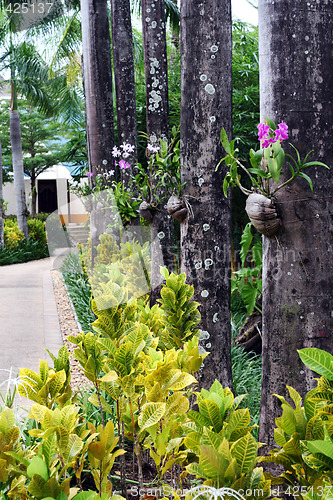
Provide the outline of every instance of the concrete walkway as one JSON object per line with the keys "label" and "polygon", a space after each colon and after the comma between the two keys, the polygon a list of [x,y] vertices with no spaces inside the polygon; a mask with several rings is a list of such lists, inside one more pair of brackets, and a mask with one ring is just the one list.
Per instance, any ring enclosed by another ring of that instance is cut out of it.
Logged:
{"label": "concrete walkway", "polygon": [[10,369],[13,377],[17,375],[20,368],[28,368],[38,371],[40,359],[51,361],[49,356],[45,349],[49,349],[55,355],[63,344],[60,329],[50,270],[53,265],[53,258],[42,260],[8,266],[0,266],[0,390],[5,393]]}

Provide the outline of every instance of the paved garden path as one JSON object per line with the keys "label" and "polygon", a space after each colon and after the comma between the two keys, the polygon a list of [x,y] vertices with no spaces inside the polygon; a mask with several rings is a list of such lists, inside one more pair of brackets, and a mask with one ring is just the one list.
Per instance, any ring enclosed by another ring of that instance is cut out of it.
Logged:
{"label": "paved garden path", "polygon": [[51,273],[53,262],[52,258],[42,260],[8,266],[0,266],[0,389],[5,393],[9,374],[8,370],[12,369],[13,376],[17,375],[20,368],[30,368],[37,372],[40,359],[51,360],[45,349],[49,349],[52,353],[56,353],[63,344],[59,326],[58,317],[52,282]]}

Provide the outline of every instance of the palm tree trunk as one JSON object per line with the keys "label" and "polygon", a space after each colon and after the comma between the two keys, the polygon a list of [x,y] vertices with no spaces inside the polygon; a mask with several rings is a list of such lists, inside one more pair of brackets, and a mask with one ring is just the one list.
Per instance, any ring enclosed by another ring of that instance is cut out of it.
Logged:
{"label": "palm tree trunk", "polygon": [[[130,0],[111,0],[112,37],[113,45],[113,59],[116,95],[117,121],[118,140],[119,144],[125,142],[135,146],[134,158],[137,158],[137,130],[136,109],[135,86],[134,70],[133,47]],[[121,177],[124,182],[128,184],[130,172],[129,168],[121,171]]]}
{"label": "palm tree trunk", "polygon": [[21,131],[19,114],[17,110],[11,108],[10,115],[10,134],[12,153],[12,159],[14,178],[14,182],[16,197],[17,216],[18,226],[26,238],[28,238],[28,229],[27,218],[28,212],[26,202],[23,162],[22,150]]}
{"label": "palm tree trunk", "polygon": [[1,140],[0,143],[0,248],[4,248],[4,220],[3,218],[4,212],[3,201],[4,203],[3,196],[3,174],[2,155],[2,151]]}
{"label": "palm tree trunk", "polygon": [[[287,395],[286,385],[292,386],[303,396],[313,385],[313,374],[301,364],[296,350],[305,347],[315,347],[333,352],[333,316],[332,312],[333,294],[333,204],[332,197],[333,183],[332,172],[322,167],[311,167],[306,171],[313,181],[314,193],[310,190],[308,183],[300,179],[290,188],[279,191],[277,197],[283,227],[274,240],[264,237],[263,244],[263,380],[259,440],[268,444],[268,449],[274,445],[274,418],[281,415],[280,402],[272,394]],[[268,0],[259,0],[259,33],[261,118],[269,117],[278,122],[285,121],[289,128],[289,140],[304,154],[313,149],[312,159],[318,159],[333,167],[333,145],[330,131],[333,109],[332,102],[333,86],[332,65],[333,43],[333,4],[324,0],[312,2],[281,0],[278,7]]]}
{"label": "palm tree trunk", "polygon": [[[113,103],[110,35],[107,2],[106,0],[81,0],[82,45],[83,79],[85,98],[87,145],[89,170],[94,177],[90,180],[93,186],[96,175],[115,168],[112,154],[112,149],[115,143],[114,138]],[[90,215],[92,267],[96,253],[96,247],[99,242],[99,236],[104,230],[105,217],[101,217],[94,208]]]}
{"label": "palm tree trunk", "polygon": [[182,182],[186,182],[184,193],[194,212],[181,225],[182,271],[186,273],[188,281],[195,288],[195,298],[201,305],[200,310],[202,317],[201,329],[205,340],[201,344],[203,349],[211,352],[203,368],[200,383],[208,388],[216,377],[226,386],[232,387],[231,355],[230,294],[231,234],[231,213],[230,198],[226,200],[222,192],[222,185],[225,173],[221,168],[215,173],[215,168],[223,153],[219,139],[221,128],[225,128],[230,139],[232,132],[232,122],[231,9],[230,0],[207,0],[203,3],[190,0],[183,0],[181,4],[181,51],[182,55],[181,74],[182,85],[181,92],[181,161],[186,168],[182,169]]}
{"label": "palm tree trunk", "polygon": [[82,44],[83,74],[85,98],[87,143],[89,168],[94,177],[102,171],[106,171],[114,167],[114,160],[112,156],[112,150],[114,143],[113,103],[112,82],[111,50],[107,0],[81,0]]}
{"label": "palm tree trunk", "polygon": [[[166,43],[165,9],[163,0],[142,0],[142,19],[146,86],[147,132],[151,143],[158,145],[160,139],[167,141],[169,137],[169,112],[168,89],[167,54]],[[165,201],[158,206],[151,224],[151,304],[154,304],[159,296],[161,279],[160,270],[161,265],[167,267],[171,272],[174,268],[174,235],[172,219],[169,218],[164,207]],[[156,191],[156,181],[153,176],[151,180],[152,189]],[[166,194],[159,188],[157,195],[161,197]]]}
{"label": "palm tree trunk", "polygon": [[37,210],[37,199],[36,182],[36,178],[34,173],[32,173],[30,181],[31,187],[31,197],[32,195],[31,204],[31,216],[34,217],[35,217]]}

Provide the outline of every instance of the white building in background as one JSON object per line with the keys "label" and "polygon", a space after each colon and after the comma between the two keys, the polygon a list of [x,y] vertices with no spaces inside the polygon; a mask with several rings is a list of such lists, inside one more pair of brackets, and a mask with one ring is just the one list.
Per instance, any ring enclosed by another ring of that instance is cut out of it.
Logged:
{"label": "white building in background", "polygon": [[[82,223],[86,222],[88,217],[83,205],[76,195],[69,191],[69,185],[72,180],[72,177],[68,169],[64,165],[60,164],[49,168],[37,176],[36,182],[37,196],[37,204],[36,209],[37,213],[45,212],[52,213],[58,211],[62,224],[75,223]],[[17,215],[14,181],[11,183],[6,183],[3,187],[3,198],[8,204],[6,211],[6,215]],[[25,175],[25,185],[26,199],[28,210],[31,211],[31,187],[30,178]]]}

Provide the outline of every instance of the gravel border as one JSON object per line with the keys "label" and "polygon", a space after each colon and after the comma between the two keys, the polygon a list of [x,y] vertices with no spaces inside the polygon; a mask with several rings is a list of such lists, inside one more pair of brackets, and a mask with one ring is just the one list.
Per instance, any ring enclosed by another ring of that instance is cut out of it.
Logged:
{"label": "gravel border", "polygon": [[53,269],[51,272],[54,292],[57,308],[60,328],[64,345],[66,345],[70,354],[69,363],[70,361],[71,379],[71,387],[73,391],[77,391],[83,388],[92,387],[92,382],[85,377],[78,361],[74,359],[73,354],[75,347],[68,339],[69,336],[76,336],[80,333],[80,329],[78,325],[71,301],[70,300],[67,290],[63,281],[61,272]]}

